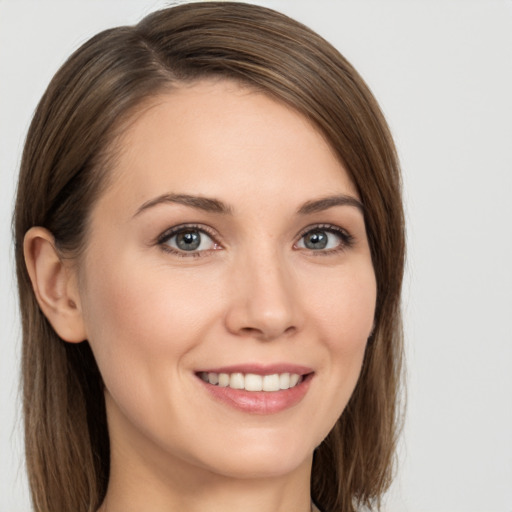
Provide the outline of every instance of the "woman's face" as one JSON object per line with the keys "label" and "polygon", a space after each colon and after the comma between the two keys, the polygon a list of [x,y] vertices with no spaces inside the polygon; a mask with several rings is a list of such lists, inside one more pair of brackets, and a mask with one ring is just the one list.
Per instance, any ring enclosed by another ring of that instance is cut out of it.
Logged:
{"label": "woman's face", "polygon": [[318,131],[301,115],[265,95],[227,81],[203,81],[155,98],[134,120],[122,138],[114,166],[112,183],[99,199],[91,214],[91,229],[78,280],[85,329],[104,380],[112,451],[128,463],[143,462],[146,466],[183,467],[230,476],[274,476],[286,474],[306,463],[342,413],[357,381],[374,316],[376,285],[358,194],[344,168]]}

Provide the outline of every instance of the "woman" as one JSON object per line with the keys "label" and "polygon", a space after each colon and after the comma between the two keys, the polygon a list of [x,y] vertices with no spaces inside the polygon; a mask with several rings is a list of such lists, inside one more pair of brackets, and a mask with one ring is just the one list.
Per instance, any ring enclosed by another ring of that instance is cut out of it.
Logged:
{"label": "woman", "polygon": [[397,427],[397,394],[401,359],[400,292],[403,268],[404,241],[398,165],[388,128],[373,97],[359,75],[336,50],[309,29],[274,11],[246,4],[209,2],[183,5],[152,14],[133,27],[120,27],[98,34],[73,54],[53,79],[38,108],[28,134],[21,167],[15,216],[16,255],[24,338],[23,371],[27,464],[35,511],[221,510],[260,511],[353,511],[360,505],[375,506],[389,484]]}

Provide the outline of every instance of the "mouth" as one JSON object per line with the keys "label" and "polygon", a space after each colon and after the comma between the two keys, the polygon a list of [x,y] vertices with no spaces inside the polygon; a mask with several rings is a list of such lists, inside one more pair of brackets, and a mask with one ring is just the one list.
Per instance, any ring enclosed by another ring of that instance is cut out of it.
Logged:
{"label": "mouth", "polygon": [[203,381],[215,386],[226,387],[233,389],[254,392],[264,391],[267,392],[275,392],[292,388],[298,385],[303,381],[305,376],[295,373],[283,372],[285,373],[277,373],[266,375],[261,375],[253,373],[249,373],[245,374],[240,372],[227,373],[207,372],[200,372],[199,376]]}
{"label": "mouth", "polygon": [[227,368],[196,372],[196,376],[201,380],[210,396],[241,411],[259,414],[267,414],[279,412],[295,405],[303,399],[307,392],[314,373],[310,368],[294,366],[266,368],[252,366],[244,368]]}

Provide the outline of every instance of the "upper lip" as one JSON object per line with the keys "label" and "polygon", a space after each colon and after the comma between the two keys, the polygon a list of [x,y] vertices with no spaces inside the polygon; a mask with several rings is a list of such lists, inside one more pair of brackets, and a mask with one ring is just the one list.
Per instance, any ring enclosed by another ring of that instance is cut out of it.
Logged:
{"label": "upper lip", "polygon": [[312,368],[307,366],[287,363],[267,364],[249,363],[247,364],[237,364],[226,366],[211,368],[206,368],[198,370],[197,373],[205,372],[206,373],[225,373],[230,374],[234,373],[253,374],[265,376],[266,375],[289,373],[301,375],[309,374],[313,372]]}

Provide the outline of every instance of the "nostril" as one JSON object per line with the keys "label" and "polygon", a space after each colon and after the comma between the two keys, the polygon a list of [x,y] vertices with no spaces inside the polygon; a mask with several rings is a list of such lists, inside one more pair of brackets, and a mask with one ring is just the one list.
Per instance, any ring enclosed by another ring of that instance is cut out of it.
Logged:
{"label": "nostril", "polygon": [[276,330],[268,329],[261,329],[250,327],[245,327],[241,328],[239,332],[243,335],[249,336],[266,340],[272,340],[284,336],[289,336],[293,334],[296,330],[296,326],[290,326],[284,329],[274,329]]}
{"label": "nostril", "polygon": [[240,331],[245,334],[251,335],[260,334],[258,335],[263,335],[263,332],[260,330],[255,328],[247,327],[243,327]]}

